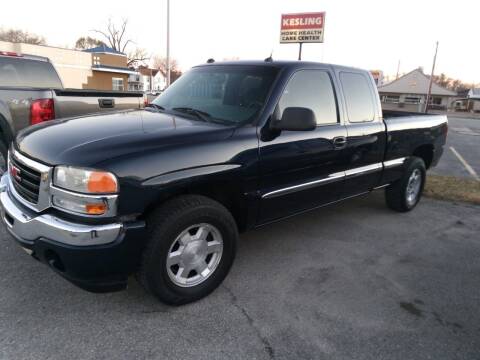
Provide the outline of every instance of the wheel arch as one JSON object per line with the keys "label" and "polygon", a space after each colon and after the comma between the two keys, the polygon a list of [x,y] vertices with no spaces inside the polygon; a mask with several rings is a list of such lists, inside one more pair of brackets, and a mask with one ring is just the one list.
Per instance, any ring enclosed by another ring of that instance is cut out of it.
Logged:
{"label": "wheel arch", "polygon": [[245,231],[249,226],[251,212],[249,196],[244,193],[240,184],[237,180],[241,177],[233,171],[229,170],[220,173],[204,175],[199,177],[189,177],[182,179],[178,179],[172,183],[166,184],[158,184],[159,191],[157,196],[148,204],[144,213],[145,217],[168,200],[184,195],[199,195],[204,196],[217,202],[224,206],[232,215],[240,232]]}
{"label": "wheel arch", "polygon": [[430,168],[431,165],[433,161],[434,155],[434,148],[433,144],[424,144],[417,147],[413,150],[412,155],[420,158],[424,161],[426,169]]}

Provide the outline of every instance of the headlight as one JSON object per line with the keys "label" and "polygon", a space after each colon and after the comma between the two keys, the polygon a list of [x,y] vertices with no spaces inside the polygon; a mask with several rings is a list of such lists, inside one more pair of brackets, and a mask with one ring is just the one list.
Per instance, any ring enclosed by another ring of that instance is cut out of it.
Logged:
{"label": "headlight", "polygon": [[110,194],[118,192],[118,182],[114,174],[108,172],[77,168],[66,166],[57,166],[54,171],[53,183],[57,186],[62,188],[76,192],[92,194]]}

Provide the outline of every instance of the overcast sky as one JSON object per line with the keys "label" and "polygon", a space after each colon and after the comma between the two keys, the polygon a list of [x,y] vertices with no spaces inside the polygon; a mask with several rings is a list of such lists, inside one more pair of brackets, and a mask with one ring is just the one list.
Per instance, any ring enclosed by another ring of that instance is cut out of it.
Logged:
{"label": "overcast sky", "polygon": [[[171,0],[171,53],[185,70],[212,57],[218,60],[235,57],[242,59],[262,59],[268,56],[273,49],[273,59],[297,59],[298,44],[279,44],[280,14],[285,13],[326,11],[325,44],[304,44],[303,59],[348,65],[369,69],[381,69],[387,74],[395,74],[399,59],[401,63],[400,72],[407,72],[422,65],[428,74],[431,69],[435,40],[440,42],[436,73],[445,72],[448,76],[468,82],[480,83],[480,50],[479,39],[480,0],[439,1],[405,0],[398,1],[282,0]],[[117,0],[85,0],[81,1],[53,0],[34,1],[30,0],[3,0],[1,5],[0,26],[18,28],[43,35],[51,45],[72,47],[79,36],[94,35],[89,29],[105,27],[109,17],[119,21],[123,18],[129,18],[128,36],[140,46],[155,54],[165,55],[166,13],[166,0],[121,1]]]}

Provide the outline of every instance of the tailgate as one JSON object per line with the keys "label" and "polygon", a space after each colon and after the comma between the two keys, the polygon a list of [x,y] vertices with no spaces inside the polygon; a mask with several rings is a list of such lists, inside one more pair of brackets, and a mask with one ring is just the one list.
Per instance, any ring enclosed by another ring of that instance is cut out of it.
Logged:
{"label": "tailgate", "polygon": [[56,118],[62,118],[104,112],[109,112],[122,110],[143,108],[144,104],[144,97],[143,93],[135,92],[98,91],[92,90],[80,90],[68,89],[66,90],[54,90],[55,96],[55,110]]}

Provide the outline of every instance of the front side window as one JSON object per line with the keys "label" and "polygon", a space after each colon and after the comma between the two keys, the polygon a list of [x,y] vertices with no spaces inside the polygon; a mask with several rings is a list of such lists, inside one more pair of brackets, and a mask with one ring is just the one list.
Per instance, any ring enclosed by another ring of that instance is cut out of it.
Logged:
{"label": "front side window", "polygon": [[203,120],[223,123],[236,124],[251,123],[263,108],[278,71],[276,68],[266,66],[221,65],[217,66],[208,66],[195,68],[182,76],[152,102],[167,112],[178,112],[194,118],[199,116],[193,116],[200,113]]}
{"label": "front side window", "polygon": [[372,93],[366,76],[359,73],[340,72],[340,78],[345,98],[349,122],[368,122],[373,120],[375,113]]}
{"label": "front side window", "polygon": [[112,78],[112,90],[117,91],[123,91],[124,89],[124,79],[122,78]]}
{"label": "front side window", "polygon": [[317,125],[333,124],[337,122],[337,116],[336,101],[330,77],[326,71],[316,70],[302,70],[295,73],[289,81],[285,88],[278,105],[280,116],[287,107],[302,107],[311,109],[315,114]]}

